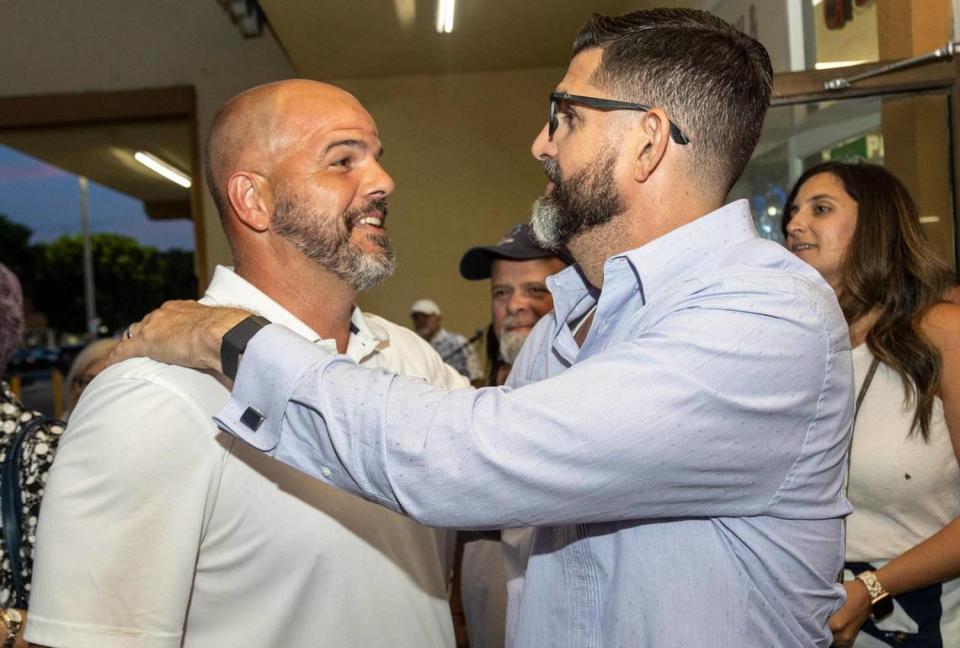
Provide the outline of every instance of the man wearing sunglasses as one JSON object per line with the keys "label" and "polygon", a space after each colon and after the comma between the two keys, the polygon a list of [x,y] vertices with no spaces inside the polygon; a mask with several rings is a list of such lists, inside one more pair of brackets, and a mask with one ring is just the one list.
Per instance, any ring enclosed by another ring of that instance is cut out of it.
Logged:
{"label": "man wearing sunglasses", "polygon": [[[550,115],[532,148],[550,180],[531,221],[537,238],[548,247],[566,244],[578,264],[548,280],[556,310],[538,322],[514,366],[507,387],[448,392],[401,376],[366,371],[342,357],[316,351],[278,325],[267,325],[248,340],[229,404],[216,415],[221,426],[268,454],[322,480],[433,525],[478,528],[533,527],[512,546],[515,573],[509,584],[508,644],[519,646],[828,646],[827,620],[844,596],[833,580],[842,562],[842,519],[851,510],[842,493],[844,456],[852,415],[852,370],[846,326],[830,287],[782,248],[757,238],[746,201],[723,204],[758,141],[772,86],[769,55],[757,42],[705,12],[663,9],[590,19],[577,37],[568,71],[550,98]],[[143,353],[220,370],[220,341],[247,314],[175,302],[136,327],[121,353]],[[172,331],[202,330],[180,341]]]}

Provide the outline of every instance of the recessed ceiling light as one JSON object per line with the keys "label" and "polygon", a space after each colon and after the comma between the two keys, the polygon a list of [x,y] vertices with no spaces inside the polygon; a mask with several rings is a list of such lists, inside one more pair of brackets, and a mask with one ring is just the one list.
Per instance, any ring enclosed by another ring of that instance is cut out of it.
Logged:
{"label": "recessed ceiling light", "polygon": [[453,29],[455,8],[455,0],[438,0],[436,20],[436,29],[437,33],[446,34],[452,33]]}

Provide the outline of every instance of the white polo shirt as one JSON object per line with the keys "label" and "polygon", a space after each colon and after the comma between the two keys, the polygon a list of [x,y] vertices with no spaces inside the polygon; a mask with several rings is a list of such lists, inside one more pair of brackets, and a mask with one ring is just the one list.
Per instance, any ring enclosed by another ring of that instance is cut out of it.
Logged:
{"label": "white polo shirt", "polygon": [[[107,648],[321,646],[393,647],[454,646],[454,638],[447,600],[447,533],[428,529],[384,508],[336,490],[275,461],[216,428],[210,416],[228,401],[229,391],[210,374],[135,358],[108,369],[89,386],[72,416],[51,471],[40,516],[27,640],[40,645]],[[347,353],[358,363],[420,377],[445,388],[467,387],[466,380],[442,362],[432,348],[412,331],[354,309]],[[259,313],[322,345],[332,345],[230,269],[218,267],[203,303],[240,306]]]}

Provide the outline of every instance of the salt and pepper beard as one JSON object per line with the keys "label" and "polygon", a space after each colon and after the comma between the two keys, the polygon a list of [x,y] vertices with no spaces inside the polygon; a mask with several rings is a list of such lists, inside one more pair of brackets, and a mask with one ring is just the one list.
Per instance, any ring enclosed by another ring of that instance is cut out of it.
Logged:
{"label": "salt and pepper beard", "polygon": [[365,208],[350,210],[344,213],[340,219],[331,218],[285,192],[278,191],[273,222],[275,232],[292,243],[302,254],[316,262],[349,285],[355,292],[362,292],[372,289],[391,275],[396,267],[395,253],[391,247],[389,237],[383,234],[370,237],[379,249],[375,252],[367,252],[350,242],[351,232],[360,220],[372,212],[380,212],[386,217],[387,209],[386,200],[371,201]]}
{"label": "salt and pepper beard", "polygon": [[568,244],[573,237],[596,227],[606,224],[626,209],[614,186],[613,179],[617,153],[614,147],[608,145],[601,150],[593,161],[564,180],[561,175],[558,162],[554,159],[548,159],[543,162],[546,175],[555,186],[553,191],[539,198],[533,205],[531,223],[534,236],[541,246],[554,250]]}
{"label": "salt and pepper beard", "polygon": [[530,332],[513,331],[509,331],[503,326],[501,326],[499,338],[499,352],[501,360],[506,363],[512,365],[516,360]]}

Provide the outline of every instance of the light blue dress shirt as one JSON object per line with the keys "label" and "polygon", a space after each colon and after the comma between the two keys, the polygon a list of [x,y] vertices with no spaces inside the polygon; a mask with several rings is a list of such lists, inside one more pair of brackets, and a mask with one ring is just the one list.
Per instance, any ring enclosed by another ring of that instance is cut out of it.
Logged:
{"label": "light blue dress shirt", "polygon": [[[574,267],[548,280],[557,308],[532,331],[506,387],[446,392],[422,381],[358,367],[347,358],[326,353],[279,326],[267,326],[248,345],[230,402],[216,416],[221,426],[281,461],[430,525],[467,528],[535,526],[515,550],[528,551],[525,572],[516,574],[510,585],[509,642],[516,646],[776,647],[829,646],[828,616],[842,604],[843,593],[833,581],[842,564],[842,519],[851,509],[843,494],[844,457],[852,420],[852,368],[848,332],[834,294],[817,273],[778,245],[757,238],[746,202],[739,200],[641,247],[606,260],[602,293],[596,303]],[[576,345],[569,326],[596,304],[596,314],[583,348]]]}

